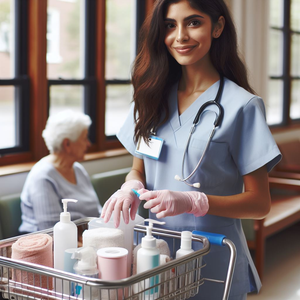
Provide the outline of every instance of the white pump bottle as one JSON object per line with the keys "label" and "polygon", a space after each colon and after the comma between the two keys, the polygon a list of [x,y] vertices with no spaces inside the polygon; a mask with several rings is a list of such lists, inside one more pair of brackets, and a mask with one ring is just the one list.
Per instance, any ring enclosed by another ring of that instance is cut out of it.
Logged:
{"label": "white pump bottle", "polygon": [[77,226],[71,220],[70,214],[67,210],[67,203],[72,202],[76,203],[78,201],[74,199],[62,199],[63,207],[63,211],[60,215],[60,222],[56,223],[53,229],[54,254],[54,268],[60,270],[64,270],[64,260],[65,250],[72,248],[77,248],[78,240],[78,233]]}
{"label": "white pump bottle", "polygon": [[195,251],[192,248],[192,232],[188,231],[182,231],[181,236],[181,245],[179,250],[177,250],[176,254],[176,258],[178,258],[191,253]]}
{"label": "white pump bottle", "polygon": [[[183,265],[178,266],[176,270],[177,275],[178,279],[178,288],[182,288],[189,285],[193,283],[193,262],[190,261]],[[194,251],[192,248],[192,232],[188,231],[182,231],[181,236],[181,243],[180,248],[176,253],[176,258],[179,258],[186,255],[193,253]]]}
{"label": "white pump bottle", "polygon": [[[156,239],[152,235],[153,223],[162,225],[166,222],[161,222],[154,220],[150,219],[146,219],[143,221],[147,221],[150,223],[147,227],[147,232],[146,236],[142,238],[141,247],[137,253],[137,274],[154,268],[159,266],[160,260],[160,252],[156,245]],[[139,287],[143,289],[148,289],[145,294],[143,299],[150,300],[157,299],[159,292],[158,286],[159,282],[159,275],[158,275],[146,280],[145,280],[139,284]],[[149,290],[148,288],[154,285],[154,288]]]}

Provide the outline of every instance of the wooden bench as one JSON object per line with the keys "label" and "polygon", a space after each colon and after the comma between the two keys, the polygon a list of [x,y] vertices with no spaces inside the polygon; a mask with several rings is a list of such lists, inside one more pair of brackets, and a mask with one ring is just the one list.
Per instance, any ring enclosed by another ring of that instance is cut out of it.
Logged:
{"label": "wooden bench", "polygon": [[265,256],[265,242],[268,237],[300,221],[300,140],[298,140],[287,143],[278,144],[283,156],[282,160],[269,175],[269,183],[272,203],[270,212],[265,219],[259,220],[242,220],[244,229],[247,239],[248,245],[250,250],[254,250],[255,258],[255,265],[262,280],[263,278]]}

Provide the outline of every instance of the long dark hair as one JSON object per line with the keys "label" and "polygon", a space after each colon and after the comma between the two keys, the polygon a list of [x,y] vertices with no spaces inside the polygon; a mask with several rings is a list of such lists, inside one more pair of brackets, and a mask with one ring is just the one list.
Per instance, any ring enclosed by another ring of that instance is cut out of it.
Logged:
{"label": "long dark hair", "polygon": [[[132,81],[134,89],[133,101],[135,102],[134,114],[136,119],[135,136],[136,142],[140,136],[146,140],[153,128],[155,130],[169,118],[169,112],[167,99],[171,86],[181,77],[181,67],[172,56],[168,52],[164,43],[165,33],[165,27],[164,20],[169,4],[180,2],[180,0],[156,0],[152,14],[147,18],[140,31],[138,54],[134,63],[132,71]],[[247,73],[245,66],[239,57],[237,49],[237,40],[236,31],[231,17],[227,7],[223,0],[188,0],[189,4],[194,8],[210,16],[213,26],[216,24],[220,16],[225,17],[225,26],[220,38],[213,39],[210,51],[210,55],[212,63],[220,75],[224,76],[236,83],[250,92],[254,93],[248,82]]]}

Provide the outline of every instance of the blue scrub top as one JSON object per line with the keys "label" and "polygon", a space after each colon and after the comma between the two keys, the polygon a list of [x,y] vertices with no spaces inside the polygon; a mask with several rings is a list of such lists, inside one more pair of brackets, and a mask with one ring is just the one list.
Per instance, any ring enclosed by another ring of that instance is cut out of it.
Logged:
{"label": "blue scrub top", "polygon": [[[217,195],[224,196],[238,194],[243,191],[243,180],[242,176],[251,173],[266,164],[268,172],[280,161],[281,155],[265,120],[265,109],[262,99],[248,92],[230,80],[224,78],[224,88],[220,103],[224,109],[224,116],[221,126],[217,129],[200,166],[189,182],[201,182],[200,192],[210,195]],[[147,189],[152,190],[158,190],[165,189],[177,191],[200,191],[198,190],[174,179],[177,174],[181,177],[182,161],[185,147],[193,121],[198,110],[205,102],[215,99],[219,86],[219,80],[201,94],[180,116],[178,112],[177,92],[178,84],[173,85],[168,100],[170,112],[170,119],[157,129],[157,136],[165,141],[158,161],[135,153],[136,145],[133,140],[134,130],[133,104],[125,122],[118,134],[118,138],[124,146],[131,154],[144,160]],[[223,234],[233,241],[237,249],[237,262],[230,295],[239,295],[260,289],[261,283],[247,246],[240,219],[235,219],[210,215],[199,217],[189,214],[183,214],[176,216],[159,219],[166,222],[165,228],[179,231],[188,230],[200,230]],[[188,176],[196,166],[209,138],[218,110],[216,106],[209,106],[202,114],[190,141],[184,165],[184,177]],[[219,279],[225,279],[228,263],[228,248],[212,246],[209,254],[204,257],[207,264],[202,273],[204,277]],[[200,292],[194,299],[219,299],[223,288],[222,284],[204,282],[206,283],[200,287]],[[155,214],[149,212],[149,218],[155,218]]]}

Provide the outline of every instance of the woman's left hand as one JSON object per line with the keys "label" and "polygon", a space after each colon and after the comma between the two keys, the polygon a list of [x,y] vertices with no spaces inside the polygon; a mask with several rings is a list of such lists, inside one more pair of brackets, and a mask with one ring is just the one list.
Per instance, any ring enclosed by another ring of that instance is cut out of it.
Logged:
{"label": "woman's left hand", "polygon": [[190,213],[195,215],[196,217],[203,216],[208,212],[209,207],[208,200],[207,196],[203,193],[199,192],[178,192],[166,190],[159,190],[155,191],[149,191],[141,194],[139,199],[147,201],[143,208],[150,209],[152,213],[156,213],[156,218],[163,218],[169,216],[173,216],[178,215],[184,213]]}
{"label": "woman's left hand", "polygon": [[131,189],[140,190],[144,190],[144,186],[143,183],[137,180],[129,180],[124,183],[121,188],[112,195],[105,203],[102,209],[101,218],[104,218],[104,222],[107,223],[110,219],[113,212],[114,212],[114,217],[115,227],[118,227],[120,223],[121,211],[123,215],[124,221],[127,225],[129,222],[129,214],[133,221],[137,212],[140,202],[138,198]]}

